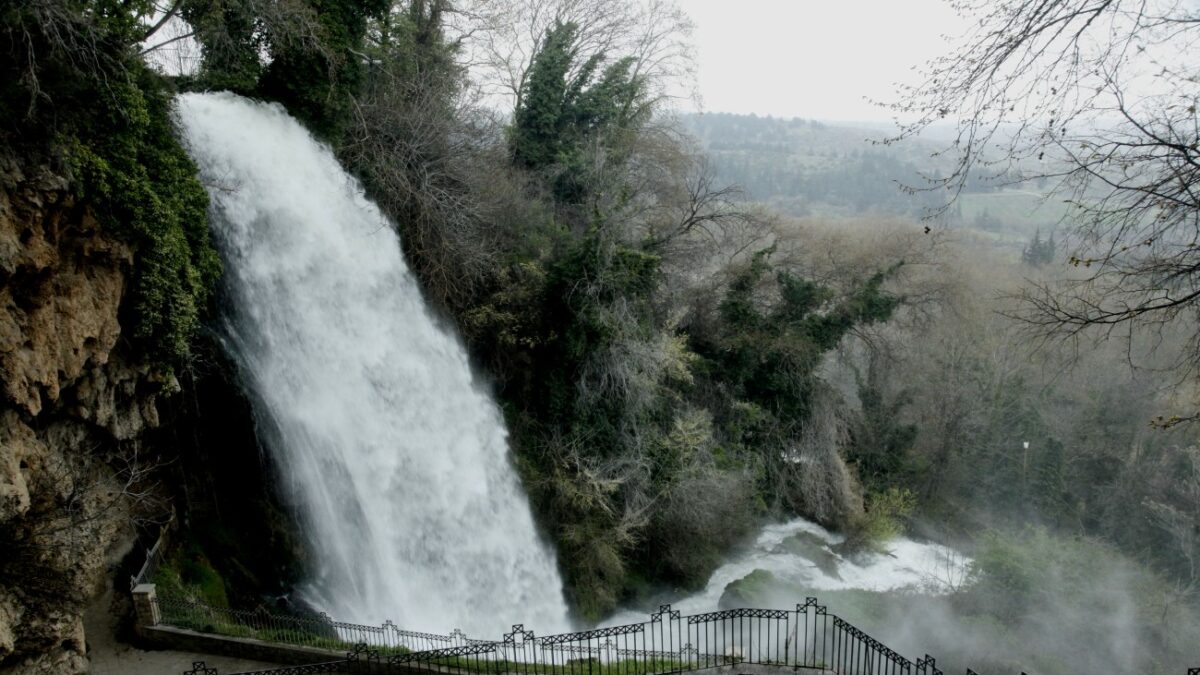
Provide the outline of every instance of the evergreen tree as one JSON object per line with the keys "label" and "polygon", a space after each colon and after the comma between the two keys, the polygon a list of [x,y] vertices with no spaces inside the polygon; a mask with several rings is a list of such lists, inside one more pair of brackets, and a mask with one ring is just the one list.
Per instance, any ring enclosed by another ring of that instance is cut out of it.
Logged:
{"label": "evergreen tree", "polygon": [[1056,247],[1053,232],[1047,240],[1041,239],[1040,228],[1035,232],[1035,236],[1028,246],[1023,249],[1022,256],[1022,262],[1032,267],[1041,267],[1054,261]]}
{"label": "evergreen tree", "polygon": [[527,85],[521,94],[510,134],[510,148],[514,164],[535,171],[545,171],[555,175],[554,194],[563,203],[578,203],[585,194],[586,153],[590,145],[597,144],[610,153],[610,160],[620,161],[620,132],[635,128],[648,114],[643,80],[633,72],[633,60],[628,58],[618,60],[604,67],[605,55],[601,52],[578,64],[577,25],[569,23],[560,23],[549,29],[532,65]]}

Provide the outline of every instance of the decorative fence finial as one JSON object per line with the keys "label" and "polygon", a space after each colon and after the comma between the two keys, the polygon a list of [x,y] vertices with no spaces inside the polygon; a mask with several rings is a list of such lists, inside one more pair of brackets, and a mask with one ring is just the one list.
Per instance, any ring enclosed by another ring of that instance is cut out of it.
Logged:
{"label": "decorative fence finial", "polygon": [[942,671],[936,667],[936,659],[930,655],[926,654],[924,658],[917,660],[915,665],[918,673],[925,675],[943,675]]}
{"label": "decorative fence finial", "polygon": [[667,616],[670,619],[680,619],[680,612],[672,609],[670,604],[664,604],[659,607],[658,611],[651,614],[651,622],[659,622],[663,616]]}
{"label": "decorative fence finial", "polygon": [[516,643],[518,637],[523,641],[530,641],[534,639],[534,633],[531,631],[526,631],[523,624],[514,624],[512,627],[512,632],[505,634],[503,640],[506,643]]}

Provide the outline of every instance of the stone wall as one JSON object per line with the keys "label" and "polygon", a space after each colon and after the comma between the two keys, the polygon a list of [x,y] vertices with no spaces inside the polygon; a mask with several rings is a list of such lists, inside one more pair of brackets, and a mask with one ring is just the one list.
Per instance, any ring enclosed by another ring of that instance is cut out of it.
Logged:
{"label": "stone wall", "polygon": [[251,639],[215,635],[166,626],[139,627],[138,631],[144,647],[222,656],[287,665],[300,665],[335,661],[347,658],[345,653],[308,647],[278,644]]}

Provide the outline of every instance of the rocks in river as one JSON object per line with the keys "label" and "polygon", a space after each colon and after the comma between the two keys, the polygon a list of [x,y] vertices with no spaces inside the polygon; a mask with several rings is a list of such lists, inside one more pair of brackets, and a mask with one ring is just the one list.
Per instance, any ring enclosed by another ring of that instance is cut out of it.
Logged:
{"label": "rocks in river", "polygon": [[726,586],[718,604],[719,609],[734,609],[750,607],[770,607],[774,604],[772,599],[783,583],[768,570],[756,569],[744,577],[730,583]]}
{"label": "rocks in river", "polygon": [[839,570],[840,558],[828,548],[825,541],[815,534],[805,531],[800,531],[786,538],[781,542],[780,547],[784,550],[812,562],[825,575],[841,581]]}
{"label": "rocks in river", "polygon": [[[783,607],[795,602],[811,591],[796,582],[782,579],[767,569],[755,569],[749,574],[726,585],[719,602],[720,609]],[[800,531],[788,536],[779,543],[774,552],[790,555],[797,566],[811,566],[826,576],[841,580],[839,569],[841,558],[830,550],[821,536],[805,531]]]}

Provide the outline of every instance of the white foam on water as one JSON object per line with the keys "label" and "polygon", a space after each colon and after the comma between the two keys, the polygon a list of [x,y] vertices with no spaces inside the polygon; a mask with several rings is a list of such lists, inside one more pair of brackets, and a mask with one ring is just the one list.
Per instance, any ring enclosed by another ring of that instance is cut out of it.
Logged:
{"label": "white foam on water", "polygon": [[[926,592],[944,592],[964,580],[969,559],[944,546],[898,538],[886,544],[887,553],[865,553],[844,558],[833,551],[844,538],[802,517],[787,522],[765,526],[752,545],[736,555],[712,574],[704,589],[693,594],[680,594],[671,600],[672,607],[686,615],[715,611],[727,585],[757,570],[768,570],[779,580],[795,587],[814,591],[855,589],[885,591],[916,587]],[[784,545],[785,540],[797,534],[806,534],[821,545],[837,564],[832,574],[807,557]],[[619,625],[647,620],[644,612],[623,611],[606,620],[605,625]],[[766,608],[789,609],[787,602],[796,603],[796,598],[782,598]]]}

